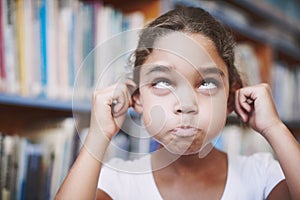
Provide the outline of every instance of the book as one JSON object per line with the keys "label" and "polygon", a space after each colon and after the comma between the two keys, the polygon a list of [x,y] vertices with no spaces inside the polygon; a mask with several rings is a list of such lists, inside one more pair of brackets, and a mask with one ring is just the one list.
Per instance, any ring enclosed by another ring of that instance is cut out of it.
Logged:
{"label": "book", "polygon": [[6,88],[6,71],[5,67],[4,46],[4,39],[3,32],[4,26],[3,22],[4,22],[3,18],[4,16],[3,5],[4,4],[0,3],[0,92],[4,92]]}
{"label": "book", "polygon": [[27,152],[28,147],[30,144],[27,138],[20,138],[18,139],[19,141],[17,147],[18,148],[17,153],[18,168],[17,173],[16,188],[16,192],[17,198],[18,200],[23,199],[26,182],[26,176],[28,159]]}
{"label": "book", "polygon": [[[143,26],[142,25],[144,20],[143,14],[139,12],[131,14],[126,13],[126,17],[122,12],[110,6],[105,5],[101,2],[84,2],[76,0],[72,1],[44,0],[19,0],[15,1],[3,0],[1,3],[1,16],[3,24],[1,31],[4,43],[0,43],[3,45],[1,64],[1,87],[9,93],[25,96],[37,97],[68,100],[72,99],[72,91],[75,99],[90,100],[92,92],[100,77],[103,71],[109,68],[107,74],[110,74],[104,82],[110,84],[119,79],[124,73],[124,65],[126,67],[129,54],[123,55],[127,44],[136,42],[137,38],[133,40],[129,37],[116,37],[123,31]],[[97,46],[103,44],[109,40],[104,50],[97,51]],[[7,84],[3,84],[3,74],[5,68]],[[127,23],[127,27],[123,25]],[[109,65],[113,63],[113,67]],[[122,66],[118,68],[114,66]]]}
{"label": "book", "polygon": [[53,119],[45,122],[33,123],[26,127],[21,134],[23,136],[8,135],[0,134],[0,187],[0,199],[53,199],[60,185],[67,174],[77,155],[78,142],[74,142],[77,136],[73,119],[69,118],[62,119]]}
{"label": "book", "polygon": [[47,61],[46,72],[47,79],[46,90],[46,96],[49,98],[56,99],[58,96],[58,92],[59,88],[58,81],[59,68],[57,67],[58,65],[58,37],[57,33],[58,29],[57,30],[58,24],[57,26],[58,20],[58,0],[46,0],[46,34],[46,50],[47,48],[46,54],[47,58],[46,63]]}
{"label": "book", "polygon": [[17,142],[16,137],[5,136],[4,135],[2,144],[1,167],[1,178],[2,183],[1,192],[2,199],[15,199],[16,197],[16,182],[17,162],[17,150],[16,152],[17,146]]}
{"label": "book", "polygon": [[294,112],[298,112],[300,111],[294,109],[296,109],[296,107],[292,107],[296,104],[292,103],[298,98],[294,95],[297,94],[296,79],[295,73],[286,63],[280,62],[275,62],[273,68],[273,87],[272,87],[275,106],[276,106],[278,113],[282,120],[287,120],[285,121],[293,120],[293,119]]}
{"label": "book", "polygon": [[76,134],[74,122],[72,118],[67,118],[65,119],[57,119],[37,124],[28,128],[24,133],[32,144],[38,144],[43,147],[43,151],[42,160],[44,165],[47,170],[43,176],[46,181],[45,181],[43,185],[49,185],[51,188],[44,188],[43,191],[49,191],[44,193],[52,199],[53,199],[60,185],[64,179],[67,174],[70,167],[73,162],[74,155],[73,146],[74,134]]}
{"label": "book", "polygon": [[26,96],[28,92],[26,86],[26,72],[25,55],[25,51],[26,47],[25,44],[24,25],[24,1],[22,0],[17,0],[16,3],[16,30],[17,44],[17,48],[18,68],[19,73],[20,89],[20,93],[22,96]]}
{"label": "book", "polygon": [[234,51],[235,63],[234,63],[238,70],[241,75],[242,80],[245,86],[250,85],[255,85],[261,83],[260,67],[260,63],[259,60],[256,55],[254,49],[250,44],[244,43],[239,43],[235,46]]}
{"label": "book", "polygon": [[24,73],[24,81],[21,83],[23,88],[25,88],[25,95],[27,96],[34,97],[39,96],[41,92],[40,77],[40,54],[39,47],[40,49],[39,31],[40,33],[39,18],[37,12],[38,0],[23,0],[23,25],[24,27],[20,30],[23,30],[24,48],[23,53],[24,51]]}
{"label": "book", "polygon": [[242,127],[238,125],[229,125],[224,127],[224,128],[220,134],[215,140],[213,144],[219,149],[229,154],[234,155],[250,155],[254,153],[261,152],[268,152],[274,155],[274,153],[270,145],[269,144],[262,135],[256,132],[250,128],[244,127]]}
{"label": "book", "polygon": [[47,90],[46,89],[48,83],[47,67],[48,67],[47,62],[48,64],[47,51],[47,6],[46,1],[48,0],[41,0],[39,4],[38,3],[38,8],[37,8],[39,16],[39,20],[40,34],[39,33],[40,39],[39,38],[40,44],[40,59],[41,57],[40,66],[40,73],[41,81],[40,79],[41,85],[41,95],[39,96],[46,97]]}
{"label": "book", "polygon": [[6,72],[6,87],[5,91],[10,94],[15,94],[19,93],[19,86],[20,88],[19,79],[19,74],[17,54],[16,30],[16,14],[15,1],[6,0],[2,0],[4,1],[1,1],[2,9],[3,30],[4,44],[4,64]]}
{"label": "book", "polygon": [[94,56],[92,51],[94,47],[94,13],[94,8],[92,3],[85,4],[83,2],[80,6],[80,12],[78,22],[81,26],[80,35],[80,39],[82,39],[79,44],[83,46],[80,51],[81,55],[79,55],[82,60],[77,60],[80,62],[80,66],[77,71],[76,82],[74,86],[73,98],[80,101],[90,99],[92,94],[93,89],[94,73]]}
{"label": "book", "polygon": [[31,144],[26,148],[27,154],[27,163],[25,163],[27,166],[25,183],[24,188],[23,198],[26,199],[44,199],[42,184],[43,178],[44,180],[43,173],[43,162],[42,164],[43,152],[44,148],[42,145],[38,144]]}
{"label": "book", "polygon": [[58,41],[59,46],[58,51],[58,72],[57,76],[58,86],[58,97],[62,99],[70,99],[71,95],[70,94],[69,82],[70,76],[72,73],[72,68],[71,64],[72,57],[71,52],[73,47],[72,46],[73,41],[72,38],[72,25],[72,20],[73,14],[72,7],[65,3],[68,2],[68,1],[65,2],[61,2],[62,5],[59,8],[59,18],[57,26]]}
{"label": "book", "polygon": [[300,84],[300,66],[296,66],[295,69],[295,91],[294,89],[295,94],[294,103],[293,107],[294,107],[293,111],[294,111],[293,119],[298,120],[300,120],[300,90],[299,92]]}

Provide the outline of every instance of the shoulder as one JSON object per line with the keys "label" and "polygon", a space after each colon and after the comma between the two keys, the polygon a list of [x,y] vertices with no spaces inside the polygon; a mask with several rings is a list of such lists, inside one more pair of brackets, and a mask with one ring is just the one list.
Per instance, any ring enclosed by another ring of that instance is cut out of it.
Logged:
{"label": "shoulder", "polygon": [[262,197],[266,198],[268,195],[277,184],[284,179],[284,175],[278,162],[274,159],[272,154],[268,153],[258,153],[248,156],[244,156],[228,155],[228,161],[229,173],[228,175],[234,185],[241,184],[245,186],[250,194],[254,195],[255,194]]}
{"label": "shoulder", "polygon": [[98,183],[98,188],[104,191],[108,194],[114,199],[118,199],[118,197],[128,197],[128,199],[133,199],[132,195],[140,189],[142,190],[141,186],[144,186],[152,184],[151,157],[148,155],[134,160],[124,160],[115,158],[106,163],[104,163],[101,171]]}
{"label": "shoulder", "polygon": [[228,158],[229,167],[237,174],[242,177],[253,179],[260,180],[264,179],[268,179],[275,176],[279,178],[279,179],[283,179],[284,177],[283,173],[279,164],[277,160],[274,159],[272,154],[268,153],[258,153],[248,156],[233,156],[229,155]]}
{"label": "shoulder", "polygon": [[229,163],[234,165],[237,167],[250,168],[249,164],[250,165],[252,170],[262,170],[271,166],[272,165],[277,165],[278,163],[274,158],[272,154],[270,153],[256,153],[249,156],[235,155],[228,155]]}

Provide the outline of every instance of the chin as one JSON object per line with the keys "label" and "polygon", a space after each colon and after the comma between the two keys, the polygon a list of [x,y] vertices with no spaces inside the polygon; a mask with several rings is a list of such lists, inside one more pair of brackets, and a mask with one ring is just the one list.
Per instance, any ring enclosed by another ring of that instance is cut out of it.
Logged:
{"label": "chin", "polygon": [[167,145],[163,145],[166,150],[171,153],[175,155],[185,156],[199,154],[200,150],[201,150],[201,146],[199,147],[194,147],[190,146],[186,147],[182,147]]}

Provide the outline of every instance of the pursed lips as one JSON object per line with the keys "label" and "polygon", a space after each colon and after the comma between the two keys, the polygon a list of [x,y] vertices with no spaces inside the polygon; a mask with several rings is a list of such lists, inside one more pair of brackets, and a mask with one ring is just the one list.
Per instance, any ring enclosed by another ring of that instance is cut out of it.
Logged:
{"label": "pursed lips", "polygon": [[177,136],[182,137],[188,137],[195,136],[199,131],[199,129],[191,126],[179,126],[171,130],[171,133]]}

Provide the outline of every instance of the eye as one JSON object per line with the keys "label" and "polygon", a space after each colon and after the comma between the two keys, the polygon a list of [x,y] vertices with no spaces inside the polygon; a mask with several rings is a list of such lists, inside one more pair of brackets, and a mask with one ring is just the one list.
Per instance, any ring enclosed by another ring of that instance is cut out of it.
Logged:
{"label": "eye", "polygon": [[216,80],[212,79],[205,79],[205,81],[204,79],[199,87],[200,90],[210,90],[215,89],[217,88],[219,84]]}
{"label": "eye", "polygon": [[172,87],[172,85],[170,81],[164,79],[162,80],[158,80],[153,82],[155,83],[152,83],[152,87],[156,88],[157,89],[171,89]]}

